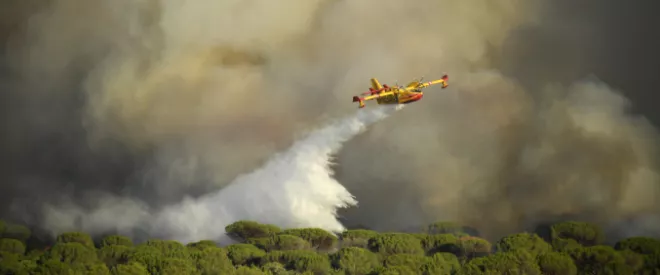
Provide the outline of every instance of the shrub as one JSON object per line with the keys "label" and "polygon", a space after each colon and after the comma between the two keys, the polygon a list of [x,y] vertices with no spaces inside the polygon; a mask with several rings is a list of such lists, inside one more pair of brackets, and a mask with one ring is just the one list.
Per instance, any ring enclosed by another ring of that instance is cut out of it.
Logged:
{"label": "shrub", "polygon": [[470,258],[478,257],[488,255],[492,250],[492,245],[487,241],[483,239],[476,237],[460,237],[456,243],[458,256]]}
{"label": "shrub", "polygon": [[474,258],[461,268],[458,274],[510,274],[542,275],[542,274],[533,256],[528,252],[521,250],[515,250],[511,251],[492,254],[485,257]]}
{"label": "shrub", "polygon": [[228,235],[241,241],[244,241],[251,238],[262,238],[269,237],[280,232],[281,230],[280,228],[274,225],[266,224],[262,224],[255,222],[242,220],[231,224],[225,227],[225,231],[226,231]]}
{"label": "shrub", "polygon": [[446,252],[450,253],[457,254],[459,249],[457,245],[459,239],[457,236],[450,234],[434,234],[432,235],[424,235],[421,241],[423,247],[427,255],[432,255],[439,252]]}
{"label": "shrub", "polygon": [[58,236],[56,242],[59,243],[78,243],[83,245],[89,248],[95,248],[94,244],[91,238],[88,234],[80,232],[66,232],[68,233],[63,233]]}
{"label": "shrub", "polygon": [[109,267],[113,267],[118,264],[124,264],[128,263],[128,261],[133,250],[129,247],[121,245],[110,245],[108,246],[104,246],[97,251],[97,253],[99,260],[105,263]]}
{"label": "shrub", "polygon": [[346,247],[348,248],[343,248],[330,256],[332,264],[335,268],[343,270],[348,275],[362,275],[367,274],[376,268],[382,266],[379,256],[366,249],[355,247]]}
{"label": "shrub", "polygon": [[420,271],[423,275],[446,275],[453,274],[459,270],[460,264],[457,258],[454,254],[446,253],[437,253],[432,256],[427,258],[426,262],[421,266]]}
{"label": "shrub", "polygon": [[31,231],[25,226],[7,222],[2,222],[0,225],[0,229],[2,229],[1,233],[0,238],[9,238],[18,240],[24,243],[29,239],[31,235]]}
{"label": "shrub", "polygon": [[320,250],[327,250],[333,248],[339,239],[333,234],[321,229],[317,228],[301,228],[299,229],[290,229],[286,230],[281,234],[285,234],[299,237],[308,242],[314,247]]}
{"label": "shrub", "polygon": [[417,271],[421,270],[422,265],[426,264],[427,259],[424,255],[414,254],[393,254],[386,257],[384,263],[386,267],[403,266],[407,266],[412,270]]}
{"label": "shrub", "polygon": [[150,274],[145,266],[137,262],[131,262],[133,263],[125,264],[120,264],[115,266],[110,272],[114,275],[148,275]]}
{"label": "shrub", "polygon": [[261,263],[263,265],[274,262],[280,263],[288,270],[293,270],[297,272],[311,272],[315,274],[325,274],[331,271],[331,265],[328,257],[312,251],[305,251],[293,250],[291,251],[273,251],[268,253],[262,258]]}
{"label": "shrub", "polygon": [[604,235],[601,229],[596,225],[584,222],[578,222],[573,221],[569,222],[563,222],[555,224],[551,227],[551,235],[554,245],[554,241],[560,239],[571,239],[584,246],[593,246],[601,244],[604,238]]}
{"label": "shrub", "polygon": [[6,252],[21,255],[25,254],[25,249],[26,251],[25,245],[20,241],[15,239],[3,238],[4,239],[0,239],[0,251],[2,252]]}
{"label": "shrub", "polygon": [[266,252],[253,245],[249,244],[234,244],[227,247],[227,255],[234,265],[249,265],[253,263],[258,262],[266,253]]}
{"label": "shrub", "polygon": [[577,268],[572,259],[569,255],[565,253],[553,252],[546,252],[538,255],[537,261],[540,268],[543,274],[548,275],[577,275]]}
{"label": "shrub", "polygon": [[215,247],[205,247],[202,249],[197,249],[191,253],[191,257],[193,262],[197,268],[200,273],[205,274],[230,274],[234,269],[233,263],[225,249],[213,246]]}
{"label": "shrub", "polygon": [[583,247],[570,250],[568,253],[574,261],[578,269],[578,273],[587,274],[633,274],[632,267],[628,266],[624,257],[611,247],[603,246],[594,246],[590,247]]}
{"label": "shrub", "polygon": [[537,235],[528,233],[519,233],[504,237],[498,242],[496,246],[498,251],[505,252],[514,250],[519,249],[523,249],[531,253],[535,256],[541,253],[548,252],[552,250],[552,246],[550,245]]}
{"label": "shrub", "polygon": [[354,230],[350,230],[344,231],[341,235],[341,242],[342,247],[351,247],[368,248],[368,243],[369,239],[373,237],[378,235],[378,232],[372,230],[360,229],[356,229]]}
{"label": "shrub", "polygon": [[170,240],[149,240],[142,245],[155,248],[162,253],[163,257],[168,258],[182,258],[184,259],[189,257],[188,251],[184,245],[179,242]]}
{"label": "shrub", "polygon": [[380,234],[374,237],[369,240],[369,247],[371,251],[387,256],[387,255],[398,254],[415,254],[424,255],[424,249],[422,248],[420,240],[413,235],[401,233],[383,233],[385,234]]}
{"label": "shrub", "polygon": [[127,237],[123,236],[115,235],[110,235],[112,236],[107,236],[102,239],[101,242],[100,247],[111,246],[116,245],[128,247],[132,247],[133,243],[131,239]]}
{"label": "shrub", "polygon": [[656,253],[660,253],[660,240],[654,238],[646,237],[633,237],[621,240],[615,244],[615,250],[630,250],[642,254],[646,255],[650,255]]}
{"label": "shrub", "polygon": [[266,251],[277,250],[303,250],[311,248],[311,244],[305,240],[297,236],[290,235],[284,234],[280,234],[266,238],[257,238],[249,239],[248,243]]}

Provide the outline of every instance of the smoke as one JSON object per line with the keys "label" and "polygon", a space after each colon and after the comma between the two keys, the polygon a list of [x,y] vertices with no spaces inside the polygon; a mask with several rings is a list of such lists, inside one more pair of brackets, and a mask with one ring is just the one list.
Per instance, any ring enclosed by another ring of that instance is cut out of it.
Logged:
{"label": "smoke", "polygon": [[[343,196],[317,195],[314,188],[284,189],[273,179],[267,193],[259,188],[244,191],[238,181],[268,173],[258,167],[273,167],[274,154],[294,145],[299,136],[357,108],[347,100],[368,87],[368,77],[377,77],[384,83],[405,82],[421,75],[434,79],[449,72],[451,86],[445,90],[429,88],[423,100],[349,141],[337,154],[336,178],[361,204],[344,212],[348,225],[360,224],[382,230],[400,229],[442,219],[468,223],[490,238],[525,229],[539,222],[575,217],[610,225],[623,235],[656,230],[658,218],[627,222],[657,216],[657,132],[640,114],[658,117],[641,94],[653,84],[629,68],[646,68],[622,62],[619,57],[626,56],[602,22],[609,22],[611,5],[586,3],[581,12],[567,13],[564,1],[425,1],[258,1],[103,1],[61,0],[45,2],[9,1],[0,31],[6,45],[0,59],[3,110],[2,171],[0,190],[3,215],[57,231],[83,228],[96,235],[111,230],[170,236],[182,239],[217,236],[228,219],[259,218],[284,225],[313,225],[340,228],[330,216],[333,203],[319,201],[327,218],[306,217],[310,213],[287,208],[295,203]],[[209,220],[194,215],[179,228],[173,226],[183,212],[212,206],[226,211]],[[262,217],[254,206],[237,198],[269,200],[273,211]],[[336,183],[328,177],[325,181],[281,181],[284,185]],[[156,214],[162,232],[141,224]],[[593,79],[579,80],[592,72],[606,83]],[[305,166],[287,172],[303,176]],[[632,106],[619,89],[636,102]]]}
{"label": "smoke", "polygon": [[[393,112],[402,108],[402,105],[394,107],[382,107],[363,111],[315,131],[298,141],[285,152],[276,154],[262,167],[248,174],[240,176],[225,188],[198,198],[185,197],[181,203],[151,212],[142,205],[135,205],[134,201],[108,200],[101,199],[98,207],[89,211],[73,207],[48,208],[51,212],[47,214],[46,226],[55,232],[70,230],[77,220],[79,229],[94,232],[111,229],[129,235],[160,236],[185,242],[190,242],[206,239],[228,242],[224,229],[229,223],[244,219],[274,224],[285,228],[294,227],[316,227],[339,233],[345,229],[337,219],[336,209],[358,205],[356,199],[338,182],[332,177],[333,171],[329,168],[331,155],[339,149],[342,143],[363,131],[368,125],[383,119]],[[107,218],[112,216],[123,216],[119,223]]]}
{"label": "smoke", "polygon": [[[510,31],[504,43],[485,55],[495,69],[484,71],[471,69],[469,74],[452,78],[452,92],[425,98],[424,102],[415,106],[416,114],[403,114],[371,129],[367,134],[349,142],[339,155],[340,163],[338,177],[361,202],[361,208],[348,210],[345,214],[352,225],[364,225],[381,230],[400,230],[439,220],[457,221],[479,228],[482,234],[494,239],[515,231],[533,230],[535,224],[568,219],[579,219],[599,223],[613,233],[612,239],[644,233],[655,235],[658,227],[658,191],[658,131],[644,117],[657,118],[655,89],[658,70],[651,67],[658,59],[653,42],[642,36],[654,28],[644,6],[626,7],[624,13],[601,2],[588,1],[578,9],[571,3],[562,1],[542,2],[542,9],[536,10],[535,22]],[[468,38],[457,38],[446,40],[460,47]],[[492,13],[483,20],[494,22]],[[606,83],[613,84],[625,90],[609,87]],[[639,20],[625,20],[639,15]],[[601,78],[588,77],[592,72]],[[637,101],[632,104],[624,95]]]}
{"label": "smoke", "polygon": [[243,219],[254,220],[277,225],[285,228],[316,227],[339,233],[345,229],[336,216],[337,209],[358,205],[356,199],[338,182],[332,177],[333,173],[329,166],[331,154],[340,148],[342,143],[363,131],[366,126],[384,118],[391,112],[401,108],[397,106],[365,111],[325,127],[296,142],[292,147],[282,154],[277,154],[262,167],[249,174],[239,177],[231,184],[218,192],[196,199],[186,199],[180,204],[164,209],[159,216],[154,228],[158,231],[163,230],[165,236],[188,242],[203,239],[222,240],[226,242],[224,228],[231,222]]}

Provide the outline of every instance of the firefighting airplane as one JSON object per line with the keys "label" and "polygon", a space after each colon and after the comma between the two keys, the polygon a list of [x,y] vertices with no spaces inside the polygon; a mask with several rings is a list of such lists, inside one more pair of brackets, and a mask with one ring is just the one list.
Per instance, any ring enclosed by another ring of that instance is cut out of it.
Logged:
{"label": "firefighting airplane", "polygon": [[364,97],[354,96],[353,98],[353,102],[359,102],[359,108],[365,107],[364,101],[376,99],[378,104],[408,104],[420,100],[423,96],[422,89],[435,84],[441,84],[443,89],[448,86],[448,75],[446,74],[440,79],[427,82],[422,82],[423,78],[411,82],[405,87],[396,85],[396,87],[389,87],[387,84],[381,85],[376,78],[371,78],[371,83],[372,87],[369,88],[369,92],[362,93],[361,95],[368,95]]}

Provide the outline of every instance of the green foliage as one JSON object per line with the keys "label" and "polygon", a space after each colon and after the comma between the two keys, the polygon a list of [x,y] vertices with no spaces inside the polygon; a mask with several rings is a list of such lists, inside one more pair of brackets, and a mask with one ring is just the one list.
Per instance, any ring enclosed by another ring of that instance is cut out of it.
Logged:
{"label": "green foliage", "polygon": [[482,271],[488,274],[495,274],[512,275],[517,274],[536,275],[540,275],[542,274],[538,265],[534,257],[529,253],[523,250],[513,250],[513,251],[497,253],[483,257],[475,258],[471,260],[459,270],[458,274],[483,274]]}
{"label": "green foliage", "polygon": [[628,266],[624,257],[611,247],[605,246],[592,246],[590,247],[586,247],[573,249],[568,252],[573,259],[578,269],[578,273],[583,274],[632,274],[633,270],[632,267]]}
{"label": "green foliage", "polygon": [[393,254],[386,257],[384,263],[386,267],[402,266],[406,266],[413,270],[420,270],[422,266],[426,263],[427,259],[424,255],[414,254]]}
{"label": "green foliage", "polygon": [[114,267],[111,271],[112,275],[148,275],[150,274],[145,266],[138,262],[130,262],[132,263],[124,264],[120,264]]}
{"label": "green foliage", "polygon": [[556,251],[560,251],[564,252],[569,251],[575,249],[582,248],[583,246],[575,240],[571,239],[565,239],[557,238],[559,239],[554,239],[552,242],[552,246]]}
{"label": "green foliage", "polygon": [[131,256],[132,250],[131,248],[126,246],[120,245],[111,245],[107,246],[104,246],[99,249],[98,250],[97,254],[100,261],[104,262],[107,266],[111,268],[118,264],[126,264]]}
{"label": "green foliage", "polygon": [[639,273],[644,274],[660,274],[660,253],[653,253],[655,254],[648,255],[644,255],[644,264]]}
{"label": "green foliage", "polygon": [[[0,274],[68,274],[129,275],[174,274],[216,275],[220,274],[317,275],[373,275],[377,274],[432,275],[511,274],[542,275],[613,274],[660,274],[660,240],[646,237],[634,237],[621,240],[612,247],[601,245],[605,235],[593,224],[577,222],[565,222],[547,226],[544,240],[536,234],[520,233],[504,237],[497,242],[495,254],[487,240],[468,235],[469,229],[452,223],[436,223],[426,228],[426,233],[380,233],[369,230],[347,230],[340,235],[341,245],[336,252],[323,251],[337,247],[338,238],[333,234],[317,228],[305,228],[282,230],[274,226],[241,220],[225,228],[229,235],[242,238],[243,242],[220,248],[213,240],[203,240],[185,245],[173,240],[150,240],[135,246],[130,238],[117,235],[107,236],[99,241],[97,249],[88,234],[81,232],[68,232],[59,235],[51,247],[37,250],[33,237],[27,246],[24,241],[29,235],[29,230],[23,226],[0,222]],[[26,246],[33,249],[26,252]]]}
{"label": "green foliage", "polygon": [[98,259],[94,249],[86,246],[80,243],[74,242],[69,243],[56,243],[49,251],[46,256],[48,259],[57,261],[71,265],[80,265],[95,263]]}
{"label": "green foliage", "polygon": [[133,247],[133,243],[131,239],[127,237],[123,236],[115,235],[110,235],[112,236],[107,236],[103,238],[101,242],[100,247],[112,246],[116,245],[118,246]]}
{"label": "green foliage", "polygon": [[351,247],[368,248],[368,243],[369,239],[373,237],[378,235],[378,232],[372,230],[360,229],[353,230],[349,230],[342,232],[341,237],[342,247]]}
{"label": "green foliage", "polygon": [[268,262],[270,263],[266,263],[261,266],[261,270],[268,274],[279,275],[288,275],[290,272],[285,269],[284,265],[281,264],[277,262]]}
{"label": "green foliage", "polygon": [[372,274],[377,275],[417,275],[420,273],[416,270],[414,270],[407,266],[393,266],[391,267],[386,267],[380,268],[374,271]]}
{"label": "green foliage", "polygon": [[197,247],[191,254],[192,259],[198,270],[201,274],[228,274],[235,270],[232,261],[230,260],[226,250],[218,247],[206,246],[202,248]]}
{"label": "green foliage", "polygon": [[427,258],[425,263],[421,266],[420,271],[423,275],[446,275],[453,274],[460,269],[460,264],[457,258],[454,254],[448,253],[437,253],[432,256]]}
{"label": "green foliage", "polygon": [[179,242],[175,241],[167,240],[149,240],[143,245],[154,248],[161,252],[163,257],[168,258],[180,258],[184,259],[189,257],[188,251],[184,245]]}
{"label": "green foliage", "polygon": [[656,253],[660,253],[660,240],[652,238],[646,237],[631,237],[617,242],[614,246],[616,250],[630,250],[642,254],[646,255],[650,255]]}
{"label": "green foliage", "polygon": [[227,247],[228,254],[229,260],[230,258],[234,265],[248,265],[258,261],[266,254],[266,252],[253,245],[249,244],[234,244]]}
{"label": "green foliage", "polygon": [[0,239],[0,252],[7,252],[21,255],[25,254],[25,246],[21,241],[14,239],[7,238],[4,238]]}
{"label": "green foliage", "polygon": [[77,273],[69,264],[65,263],[55,260],[44,260],[33,270],[33,274],[41,274],[73,275]]}
{"label": "green foliage", "polygon": [[459,240],[457,236],[450,234],[433,234],[431,235],[424,235],[421,241],[423,247],[427,255],[432,255],[439,252],[446,252],[451,253],[458,254],[459,248],[457,244]]}
{"label": "green foliage", "polygon": [[36,261],[40,259],[45,255],[46,255],[46,251],[42,250],[30,250],[32,251],[28,251],[24,257],[23,257],[25,260]]}
{"label": "green foliage", "polygon": [[20,272],[24,269],[21,263],[20,259],[20,255],[15,254],[10,252],[0,251],[0,274],[16,274]]}
{"label": "green foliage", "polygon": [[456,244],[457,248],[456,252],[458,256],[465,257],[469,259],[470,258],[478,257],[488,255],[492,250],[492,245],[487,241],[483,239],[476,237],[471,237],[463,237],[459,238]]}
{"label": "green foliage", "polygon": [[252,267],[240,266],[234,271],[233,275],[266,275],[266,273],[260,269],[256,267]]}
{"label": "green foliage", "polygon": [[210,247],[217,247],[216,243],[214,241],[208,240],[203,240],[201,241],[195,242],[187,244],[186,247],[190,250],[203,250]]}
{"label": "green foliage", "polygon": [[111,273],[107,266],[105,264],[101,263],[94,263],[92,264],[85,265],[81,268],[79,268],[75,271],[82,272],[85,274],[106,275],[110,275]]}
{"label": "green foliage", "polygon": [[498,251],[506,252],[518,249],[522,249],[527,251],[535,256],[541,253],[548,252],[552,250],[552,246],[546,242],[536,234],[524,233],[519,233],[504,237],[498,242],[496,246]]}
{"label": "green foliage", "polygon": [[129,257],[129,263],[134,262],[139,263],[146,268],[149,273],[156,274],[160,271],[162,264],[163,258],[164,258],[161,251],[154,247],[143,245],[138,245],[134,250]]}
{"label": "green foliage", "polygon": [[190,261],[186,259],[178,258],[164,258],[162,263],[161,274],[176,274],[187,275],[195,273],[197,269],[195,265]]}
{"label": "green foliage", "polygon": [[555,224],[550,228],[551,232],[551,237],[553,241],[553,247],[555,243],[555,240],[570,239],[574,240],[583,246],[593,246],[601,244],[604,238],[604,234],[600,228],[596,225],[584,222],[573,222],[562,222]]}
{"label": "green foliage", "polygon": [[383,233],[385,234],[380,234],[370,239],[368,245],[370,250],[386,256],[394,254],[414,254],[423,255],[424,253],[420,240],[413,235],[401,233]]}
{"label": "green foliage", "polygon": [[225,227],[227,234],[233,237],[245,240],[253,238],[264,238],[281,232],[280,228],[274,225],[257,223],[257,222],[241,220],[231,224]]}
{"label": "green foliage", "polygon": [[333,248],[336,243],[337,243],[338,239],[335,235],[324,230],[317,228],[301,228],[297,229],[288,229],[281,233],[299,237],[308,242],[314,247],[320,250],[327,250]]}
{"label": "green foliage", "polygon": [[87,234],[79,232],[68,232],[66,233],[60,234],[57,238],[57,243],[78,243],[90,248],[94,248],[94,244],[90,236]]}
{"label": "green foliage", "polygon": [[311,248],[311,244],[305,240],[300,237],[292,235],[284,234],[280,234],[265,238],[258,238],[250,239],[246,242],[253,245],[257,247],[266,251],[277,250],[303,250]]}
{"label": "green foliage", "polygon": [[346,275],[362,275],[367,274],[376,268],[382,266],[379,256],[366,249],[355,247],[345,247],[330,256],[332,264],[335,268],[344,270]]}
{"label": "green foliage", "polygon": [[640,270],[644,267],[644,256],[630,250],[622,250],[624,251],[619,251],[619,253],[623,258],[626,264],[635,272],[639,271]]}
{"label": "green foliage", "polygon": [[15,224],[7,222],[2,222],[2,225],[0,225],[0,229],[2,229],[0,237],[3,238],[7,238],[16,239],[24,243],[29,239],[31,235],[31,231],[26,227],[22,225]]}
{"label": "green foliage", "polygon": [[538,255],[537,261],[540,268],[543,274],[548,275],[577,275],[577,268],[572,259],[569,255],[565,253],[553,252],[546,252]]}
{"label": "green foliage", "polygon": [[293,270],[297,272],[303,272],[310,271],[316,274],[325,274],[329,273],[331,269],[331,265],[328,257],[313,251],[297,250],[291,250],[287,251],[272,251],[268,253],[262,258],[261,263],[263,265],[269,263],[276,262],[281,264],[288,270]]}

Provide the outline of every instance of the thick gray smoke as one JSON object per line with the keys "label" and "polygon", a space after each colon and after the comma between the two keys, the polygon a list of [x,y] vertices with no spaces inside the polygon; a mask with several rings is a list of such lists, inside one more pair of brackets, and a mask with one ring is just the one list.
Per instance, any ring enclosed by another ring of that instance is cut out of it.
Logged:
{"label": "thick gray smoke", "polygon": [[[2,173],[0,193],[4,215],[58,231],[84,227],[92,233],[136,229],[142,217],[158,209],[178,209],[185,197],[194,206],[234,187],[238,176],[263,166],[277,152],[287,150],[302,133],[323,126],[328,120],[355,112],[349,97],[368,88],[368,77],[377,77],[384,83],[403,82],[422,75],[433,79],[448,71],[451,85],[448,90],[429,89],[424,99],[349,142],[337,157],[337,179],[358,199],[360,207],[346,211],[347,224],[360,224],[379,229],[402,229],[442,218],[474,225],[493,238],[543,221],[569,217],[587,218],[629,234],[657,229],[660,224],[625,221],[657,216],[657,132],[645,119],[629,112],[630,101],[604,83],[614,83],[638,101],[645,86],[626,85],[637,79],[631,64],[607,62],[631,52],[611,46],[609,33],[602,26],[610,12],[605,3],[584,10],[566,9],[564,1],[432,1],[243,1],[141,1],[61,0],[48,2],[8,1],[0,33],[6,42],[0,62],[3,110]],[[248,212],[216,217],[251,218],[250,205],[234,203],[218,201],[218,207]],[[187,240],[219,233],[171,229],[170,235]],[[292,219],[305,213],[287,210],[278,213]],[[603,82],[591,79],[572,83],[594,72]],[[199,220],[200,224],[227,224],[224,220]],[[290,205],[295,197],[282,196],[280,205]],[[641,112],[653,108],[635,102]]]}

